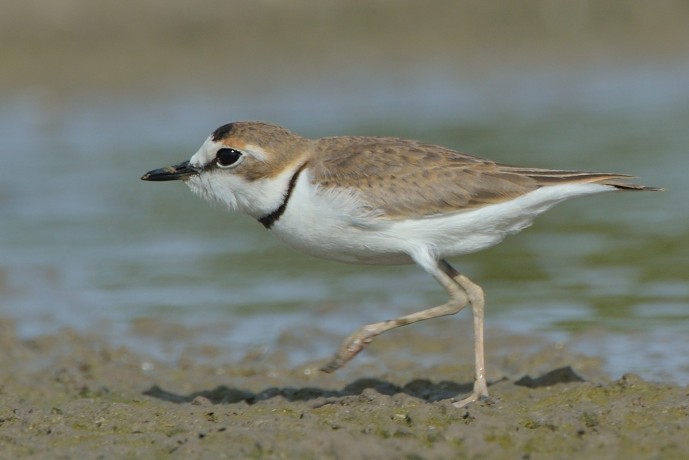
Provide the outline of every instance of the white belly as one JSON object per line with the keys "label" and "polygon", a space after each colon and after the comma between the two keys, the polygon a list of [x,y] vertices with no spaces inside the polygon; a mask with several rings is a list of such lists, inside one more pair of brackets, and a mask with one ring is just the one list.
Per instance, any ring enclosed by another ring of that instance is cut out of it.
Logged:
{"label": "white belly", "polygon": [[470,210],[415,219],[389,220],[371,214],[367,216],[360,203],[352,194],[325,192],[315,189],[304,173],[296,185],[285,212],[272,228],[277,237],[299,250],[316,257],[349,263],[372,264],[400,264],[413,263],[409,255],[424,251],[430,253],[437,259],[476,252],[499,243],[506,236],[517,232],[530,225],[535,217],[565,199],[613,190],[614,187],[597,184],[567,184],[543,187],[513,200]]}

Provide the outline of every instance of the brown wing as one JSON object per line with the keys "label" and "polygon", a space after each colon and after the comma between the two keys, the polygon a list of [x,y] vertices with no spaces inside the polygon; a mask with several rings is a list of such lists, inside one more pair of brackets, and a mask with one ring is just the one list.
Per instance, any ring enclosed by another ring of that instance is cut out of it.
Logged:
{"label": "brown wing", "polygon": [[615,174],[523,168],[504,165],[457,152],[441,146],[394,138],[350,137],[320,138],[314,157],[309,162],[314,182],[323,188],[348,187],[362,191],[368,206],[386,218],[415,217],[453,212],[493,204],[514,198],[546,185],[569,182],[596,182],[634,189],[643,187],[610,182],[615,179],[623,179],[630,176]]}

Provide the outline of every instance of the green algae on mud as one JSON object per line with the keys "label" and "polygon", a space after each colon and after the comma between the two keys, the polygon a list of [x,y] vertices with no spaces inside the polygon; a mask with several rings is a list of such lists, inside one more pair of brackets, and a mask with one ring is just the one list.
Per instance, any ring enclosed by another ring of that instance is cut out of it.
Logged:
{"label": "green algae on mud", "polygon": [[[681,458],[689,448],[689,400],[686,387],[648,382],[630,374],[612,382],[604,377],[591,358],[577,356],[533,339],[503,335],[492,341],[491,399],[458,410],[450,403],[471,388],[471,364],[428,364],[423,349],[415,357],[391,352],[394,344],[425,342],[428,353],[438,353],[434,338],[412,330],[389,336],[386,346],[371,351],[383,362],[352,364],[346,374],[330,376],[312,372],[317,362],[290,368],[281,363],[285,350],[255,354],[240,362],[210,363],[188,357],[175,363],[163,363],[129,349],[109,346],[96,336],[68,331],[31,340],[17,339],[10,321],[3,321],[1,344],[6,352],[0,358],[0,429],[1,457],[160,458],[174,454],[186,458],[582,458]],[[512,350],[514,344],[540,348],[527,359]]]}

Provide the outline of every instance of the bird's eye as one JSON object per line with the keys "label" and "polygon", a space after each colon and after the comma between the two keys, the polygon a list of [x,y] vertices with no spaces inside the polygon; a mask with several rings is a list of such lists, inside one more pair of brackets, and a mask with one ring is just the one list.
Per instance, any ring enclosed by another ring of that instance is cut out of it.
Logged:
{"label": "bird's eye", "polygon": [[221,148],[216,154],[215,162],[219,167],[223,168],[227,168],[232,166],[242,157],[242,153],[234,149],[230,148]]}

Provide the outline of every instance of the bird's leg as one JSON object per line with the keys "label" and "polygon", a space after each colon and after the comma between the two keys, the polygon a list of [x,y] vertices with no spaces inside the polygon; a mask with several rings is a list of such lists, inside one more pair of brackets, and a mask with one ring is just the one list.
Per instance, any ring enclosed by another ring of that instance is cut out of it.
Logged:
{"label": "bird's leg", "polygon": [[[439,265],[434,262],[432,267],[424,266],[447,291],[450,296],[450,300],[444,304],[438,306],[390,320],[366,325],[357,330],[345,340],[330,362],[320,369],[325,372],[333,372],[343,366],[373,341],[376,336],[395,328],[421,321],[437,317],[456,314],[471,300],[471,296],[465,293],[463,285],[454,278],[458,273],[444,261]],[[483,354],[481,350],[481,359]],[[485,378],[483,381],[485,387]]]}
{"label": "bird's leg", "polygon": [[475,360],[475,372],[474,387],[471,395],[452,404],[459,408],[477,400],[488,397],[488,393],[487,384],[485,376],[484,351],[484,316],[485,296],[482,288],[463,275],[459,273],[444,260],[440,262],[442,269],[451,275],[455,282],[462,287],[468,298],[472,308],[473,318]]}

